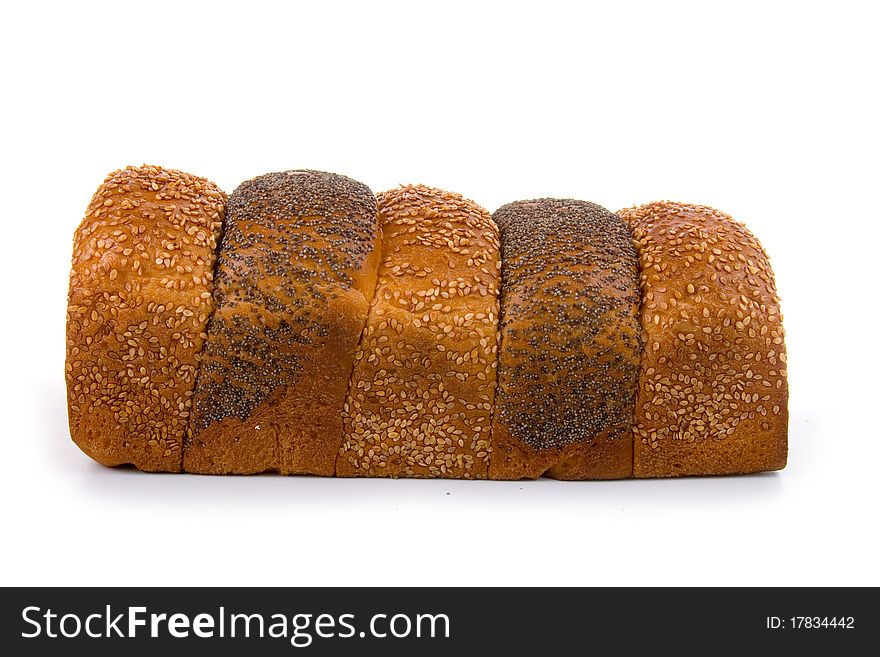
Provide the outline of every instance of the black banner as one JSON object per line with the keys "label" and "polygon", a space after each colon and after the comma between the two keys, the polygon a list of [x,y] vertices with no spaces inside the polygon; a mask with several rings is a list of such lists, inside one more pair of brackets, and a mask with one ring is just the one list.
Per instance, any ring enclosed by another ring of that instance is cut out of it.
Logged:
{"label": "black banner", "polygon": [[2,590],[2,646],[6,654],[83,649],[93,655],[146,654],[161,650],[163,655],[192,654],[193,649],[248,654],[340,654],[379,650],[387,654],[441,655],[461,650],[490,649],[494,653],[542,653],[550,649],[585,651],[598,648],[667,650],[679,654],[703,654],[718,650],[804,648],[846,650],[877,639],[878,607],[875,589],[808,588],[783,589],[635,588],[621,589],[299,588],[23,588]]}

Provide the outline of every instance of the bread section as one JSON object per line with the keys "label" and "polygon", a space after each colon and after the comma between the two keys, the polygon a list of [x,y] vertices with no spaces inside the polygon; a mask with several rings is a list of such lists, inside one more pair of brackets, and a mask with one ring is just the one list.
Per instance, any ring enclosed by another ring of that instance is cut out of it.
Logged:
{"label": "bread section", "polygon": [[207,322],[213,308],[212,277],[216,244],[225,210],[226,196],[217,186],[205,179],[176,170],[144,165],[112,172],[96,192],[74,237],[66,326],[66,376],[70,436],[85,453],[104,465],[132,464],[141,470],[180,472],[183,443],[192,408],[192,396]]}
{"label": "bread section", "polygon": [[382,232],[382,260],[375,296],[357,353],[344,414],[345,438],[335,466],[337,476],[487,478],[490,458],[490,432],[496,375],[500,257],[497,228],[486,210],[459,195],[426,186],[408,185],[378,195],[378,209]]}
{"label": "bread section", "polygon": [[631,234],[621,218],[594,203],[565,199],[541,199],[507,204],[493,214],[500,231],[502,262],[500,348],[492,437],[491,479],[537,478],[543,475],[561,479],[612,479],[632,476],[632,426],[640,353],[638,262]]}
{"label": "bread section", "polygon": [[286,474],[332,475],[343,437],[342,413],[355,353],[375,287],[379,256],[379,236],[375,199],[367,186],[337,174],[303,170],[267,174],[242,183],[231,196],[216,270],[215,311],[209,323],[183,465],[188,473],[241,474],[275,471]]}
{"label": "bread section", "polygon": [[757,239],[740,223],[724,213],[705,206],[661,201],[620,211],[633,230],[640,259],[642,304],[641,323],[645,341],[636,403],[634,469],[635,477],[738,474],[782,469],[787,461],[788,393],[784,333],[775,282],[768,258]]}

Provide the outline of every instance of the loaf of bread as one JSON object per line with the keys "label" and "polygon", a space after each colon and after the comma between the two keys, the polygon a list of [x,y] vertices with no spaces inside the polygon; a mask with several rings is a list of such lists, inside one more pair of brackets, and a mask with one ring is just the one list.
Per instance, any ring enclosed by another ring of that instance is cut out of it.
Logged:
{"label": "loaf of bread", "polygon": [[490,431],[496,374],[498,315],[499,246],[497,229],[488,212],[460,195],[424,186],[405,186],[378,195],[378,208],[382,234],[382,261],[375,295],[355,361],[345,413],[345,438],[336,467],[337,476],[381,476],[487,478],[490,454]]}
{"label": "loaf of bread", "polygon": [[141,470],[214,474],[282,473],[353,477],[359,476],[577,480],[739,474],[782,469],[787,459],[788,392],[782,319],[770,262],[755,236],[730,216],[705,206],[659,202],[612,213],[594,204],[570,199],[543,199],[506,204],[493,215],[461,195],[422,185],[406,185],[375,196],[365,185],[336,174],[302,170],[263,175],[241,184],[230,197],[202,177],[144,165],[114,172],[100,186],[75,234],[67,316],[66,377],[71,437],[84,452],[104,465],[132,464]]}
{"label": "loaf of bread", "polygon": [[502,265],[501,347],[498,364],[498,381],[492,430],[492,456],[489,475],[494,479],[536,478],[543,474],[560,479],[608,479],[632,476],[632,424],[641,345],[638,320],[639,296],[638,262],[632,236],[622,219],[598,205],[574,200],[544,199],[507,204],[493,214],[500,230]]}
{"label": "loaf of bread", "polygon": [[738,474],[782,469],[787,459],[787,397],[786,358],[781,314],[772,271],[762,246],[746,228],[726,214],[708,207],[661,201],[619,212],[633,231],[640,260],[642,302],[641,323],[645,341],[636,400],[634,463],[634,477]]}
{"label": "loaf of bread", "polygon": [[380,253],[375,196],[365,185],[335,174],[307,171],[289,171],[259,176],[240,185],[230,197],[216,269],[215,310],[209,322],[183,466],[187,472],[248,474],[269,471],[293,474],[333,475],[343,436],[342,416],[353,360],[375,286]]}
{"label": "loaf of bread", "polygon": [[141,470],[178,472],[181,468],[182,446],[191,411],[193,393],[206,324],[212,311],[212,277],[216,245],[225,208],[226,195],[209,181],[178,171],[151,166],[125,168],[109,175],[95,194],[74,237],[67,315],[66,346],[66,371],[70,433],[77,445],[96,461],[106,465],[132,464]]}

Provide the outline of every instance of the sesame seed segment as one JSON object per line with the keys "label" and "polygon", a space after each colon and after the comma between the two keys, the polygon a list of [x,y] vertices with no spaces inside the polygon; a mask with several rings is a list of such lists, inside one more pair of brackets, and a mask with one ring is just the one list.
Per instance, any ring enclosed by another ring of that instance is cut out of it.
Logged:
{"label": "sesame seed segment", "polygon": [[212,276],[217,241],[225,211],[226,195],[212,182],[179,171],[146,165],[112,172],[96,192],[75,235],[67,312],[66,373],[71,437],[84,452],[104,465],[132,464],[142,470],[180,472],[185,431],[190,421],[193,393],[206,324],[213,309]]}
{"label": "sesame seed segment", "polygon": [[773,274],[767,255],[751,232],[728,215],[708,207],[663,201],[619,211],[633,230],[640,259],[642,296],[641,325],[645,341],[636,404],[634,471],[636,477],[737,474],[782,469],[787,459],[788,392],[783,324]]}
{"label": "sesame seed segment", "polygon": [[500,345],[498,364],[498,386],[492,432],[493,453],[489,476],[494,479],[536,478],[544,474],[559,479],[606,479],[632,476],[632,424],[641,344],[638,323],[639,290],[637,257],[630,232],[620,218],[596,204],[568,199],[540,199],[507,204],[493,214],[500,231],[502,263]]}
{"label": "sesame seed segment", "polygon": [[315,171],[290,171],[259,176],[240,185],[231,196],[216,268],[216,311],[211,318],[195,396],[193,421],[187,441],[183,468],[188,472],[248,474],[267,471],[332,476],[343,436],[342,413],[357,344],[374,291],[379,255],[379,238],[375,198],[368,187],[343,176]]}
{"label": "sesame seed segment", "polygon": [[499,248],[497,228],[487,211],[459,195],[430,187],[408,185],[378,195],[378,208],[382,234],[382,259],[376,292],[357,352],[344,414],[345,438],[337,459],[336,473],[340,476],[487,478],[490,453],[490,425],[496,379],[498,312]]}

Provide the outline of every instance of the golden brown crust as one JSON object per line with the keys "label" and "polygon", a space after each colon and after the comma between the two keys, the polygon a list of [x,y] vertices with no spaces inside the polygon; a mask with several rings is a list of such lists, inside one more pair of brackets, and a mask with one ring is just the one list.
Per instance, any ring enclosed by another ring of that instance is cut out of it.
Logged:
{"label": "golden brown crust", "polygon": [[767,256],[756,238],[742,225],[725,214],[708,207],[668,202],[658,202],[618,212],[632,227],[640,256],[642,297],[641,321],[645,342],[636,406],[634,477],[737,474],[782,469],[787,462],[787,388],[784,332],[773,275]]}
{"label": "golden brown crust", "polygon": [[638,264],[631,234],[621,218],[592,203],[566,199],[541,199],[507,204],[493,214],[500,231],[502,260],[501,341],[498,363],[498,383],[493,420],[491,479],[535,478],[545,474],[558,479],[612,479],[632,476],[632,423],[640,353]]}
{"label": "golden brown crust", "polygon": [[345,411],[345,440],[337,460],[336,473],[340,476],[395,476],[485,478],[488,470],[490,419],[494,395],[497,346],[499,245],[496,225],[485,210],[456,194],[428,187],[410,185],[379,194],[378,205],[383,237],[381,263],[376,293],[358,350]]}
{"label": "golden brown crust", "polygon": [[375,284],[379,239],[374,196],[365,185],[336,174],[311,171],[291,171],[264,175],[241,184],[231,196],[216,271],[216,309],[210,321],[195,397],[194,416],[184,456],[184,469],[189,472],[247,474],[273,470],[286,474],[332,475],[342,439],[342,411],[357,342],[362,330]]}
{"label": "golden brown crust", "polygon": [[98,189],[75,235],[68,302],[66,374],[71,437],[84,452],[104,465],[133,464],[141,470],[178,472],[181,468],[181,448],[189,414],[205,326],[213,307],[211,295],[214,253],[226,202],[225,194],[210,181],[178,171],[145,165],[112,172]]}

